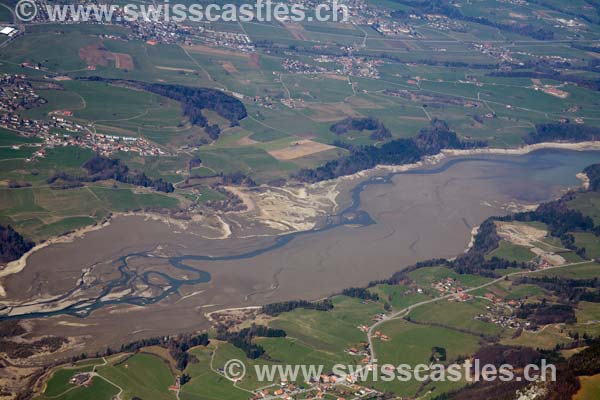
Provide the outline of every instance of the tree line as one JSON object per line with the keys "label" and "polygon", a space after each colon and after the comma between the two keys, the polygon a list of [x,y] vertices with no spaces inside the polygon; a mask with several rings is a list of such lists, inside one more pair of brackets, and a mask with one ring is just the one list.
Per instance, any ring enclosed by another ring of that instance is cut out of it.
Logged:
{"label": "tree line", "polygon": [[535,124],[535,131],[529,132],[524,141],[528,144],[532,144],[546,142],[553,142],[557,141],[574,142],[595,141],[600,140],[600,128],[591,126],[571,123],[567,122],[568,123],[553,123]]}
{"label": "tree line", "polygon": [[18,259],[27,252],[34,247],[35,243],[25,238],[19,233],[13,229],[10,225],[6,226],[0,225],[0,262],[4,263],[16,260]]}
{"label": "tree line", "polygon": [[262,307],[261,312],[267,315],[271,316],[275,316],[279,315],[283,313],[292,311],[296,309],[304,309],[320,311],[328,311],[334,308],[333,302],[329,299],[324,299],[326,300],[315,302],[311,302],[303,300],[299,300],[282,302],[269,304]]}
{"label": "tree line", "polygon": [[210,125],[206,117],[202,114],[202,110],[207,109],[215,112],[220,116],[228,120],[231,126],[237,126],[240,120],[244,119],[247,115],[247,111],[243,103],[239,99],[217,89],[182,86],[184,85],[150,83],[131,80],[127,80],[109,79],[96,76],[83,79],[94,81],[106,82],[144,90],[180,102],[182,109],[183,115],[187,117],[191,124],[203,127],[208,135],[213,140],[218,139],[221,131],[220,127],[216,124]]}
{"label": "tree line", "polygon": [[169,84],[158,84],[154,83],[150,84],[142,83],[141,86],[146,90],[164,97],[170,98],[179,101],[182,105],[183,113],[190,121],[193,125],[197,125],[205,128],[206,133],[214,140],[218,139],[220,132],[220,128],[217,124],[209,125],[208,121],[202,113],[203,109],[211,110],[229,121],[231,126],[239,125],[239,121],[247,116],[247,111],[243,103],[238,99],[220,90],[208,88],[196,88],[179,85]]}
{"label": "tree line", "polygon": [[236,347],[244,351],[245,355],[250,359],[256,359],[263,356],[265,353],[265,349],[261,345],[252,342],[255,337],[286,337],[286,331],[279,329],[275,329],[264,326],[253,324],[250,328],[246,328],[239,331],[229,331],[223,327],[218,330],[217,335],[218,340],[226,341]]}
{"label": "tree line", "polygon": [[600,164],[594,164],[585,168],[583,171],[587,176],[589,180],[589,190],[596,191],[600,191]]}
{"label": "tree line", "polygon": [[443,148],[456,148],[460,149],[486,146],[487,142],[461,141],[455,132],[451,131],[447,123],[441,120],[434,119],[428,127],[422,129],[416,137],[396,139],[379,146],[370,145],[362,146],[356,146],[345,144],[344,148],[348,149],[351,154],[327,162],[322,166],[312,169],[302,169],[293,177],[303,182],[313,183],[351,174],[380,165],[397,165],[415,163],[425,156],[436,154]]}
{"label": "tree line", "polygon": [[581,301],[600,303],[600,282],[598,278],[588,279],[572,279],[555,276],[551,277],[546,276],[542,277],[523,277],[516,281],[520,284],[527,284],[536,285],[548,291],[552,292],[558,297],[560,302],[572,304],[576,304]]}
{"label": "tree line", "polygon": [[342,135],[347,133],[352,130],[357,131],[374,131],[370,134],[370,138],[374,140],[384,140],[392,137],[390,132],[381,121],[373,117],[357,118],[353,118],[349,117],[332,125],[329,130],[337,135]]}
{"label": "tree line", "polygon": [[95,156],[81,166],[88,173],[85,175],[75,175],[64,172],[59,172],[51,176],[47,180],[47,184],[56,185],[52,187],[64,187],[70,183],[81,184],[83,182],[93,182],[112,179],[120,182],[143,187],[148,187],[160,192],[169,193],[173,192],[175,188],[172,183],[165,181],[161,178],[153,179],[147,176],[144,172],[138,171],[131,172],[127,166],[118,159],[113,159],[99,155]]}
{"label": "tree line", "polygon": [[351,288],[343,289],[342,294],[349,297],[358,298],[364,300],[379,301],[379,295],[371,292],[364,288],[355,287]]}
{"label": "tree line", "polygon": [[[569,82],[588,89],[596,91],[600,91],[600,80],[589,79],[584,76],[573,74],[563,74],[553,70],[548,71],[497,71],[489,73],[488,76],[497,77],[522,78],[547,79],[555,80],[561,82]],[[564,65],[565,68],[574,68],[569,65]],[[594,68],[591,68],[594,73]]]}

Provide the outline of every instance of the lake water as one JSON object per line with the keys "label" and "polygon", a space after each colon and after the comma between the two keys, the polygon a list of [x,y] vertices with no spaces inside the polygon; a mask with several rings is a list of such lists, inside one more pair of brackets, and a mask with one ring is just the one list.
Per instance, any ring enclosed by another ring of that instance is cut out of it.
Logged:
{"label": "lake water", "polygon": [[[65,293],[74,287],[81,276],[82,268],[92,265],[103,269],[101,286],[123,284],[128,278],[167,288],[149,301],[136,298],[102,301],[100,292],[96,298],[69,311],[78,317],[63,315],[37,320],[39,331],[47,333],[93,334],[103,343],[127,332],[133,338],[157,332],[166,333],[207,326],[203,314],[212,309],[259,304],[282,300],[320,298],[350,286],[363,285],[372,280],[381,279],[419,260],[441,257],[453,257],[464,250],[470,239],[471,230],[489,216],[504,214],[516,204],[534,204],[555,198],[569,187],[577,187],[580,183],[575,175],[588,165],[600,161],[600,151],[583,152],[544,150],[522,156],[479,156],[453,159],[431,168],[390,175],[361,184],[353,193],[353,201],[344,212],[351,218],[342,224],[334,224],[322,230],[276,238],[269,237],[248,239],[204,240],[184,232],[177,233],[165,224],[136,217],[117,218],[109,227],[89,234],[71,243],[52,246],[33,255],[25,271],[6,280],[8,296],[21,299]],[[148,258],[145,253],[158,245],[178,257]],[[86,321],[77,328],[66,328],[64,321]],[[107,330],[92,328],[106,324],[120,329]],[[44,312],[29,316],[36,317],[50,315]]]}

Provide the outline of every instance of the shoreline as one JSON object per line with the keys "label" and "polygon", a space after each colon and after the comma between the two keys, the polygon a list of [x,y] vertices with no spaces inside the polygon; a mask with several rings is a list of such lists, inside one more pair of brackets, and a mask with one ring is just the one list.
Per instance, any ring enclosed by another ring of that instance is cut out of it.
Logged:
{"label": "shoreline", "polygon": [[0,298],[6,297],[6,293],[3,285],[2,284],[2,278],[19,273],[26,267],[28,258],[35,253],[42,249],[55,244],[64,243],[70,243],[79,238],[83,238],[88,233],[99,230],[110,225],[111,218],[107,218],[106,220],[96,224],[80,228],[74,231],[58,236],[54,236],[36,245],[18,259],[7,263],[5,267],[0,272]]}
{"label": "shoreline", "polygon": [[525,155],[540,150],[549,149],[579,151],[593,151],[600,150],[600,141],[588,141],[584,142],[573,143],[563,142],[545,142],[508,149],[502,148],[485,148],[463,149],[442,149],[438,154],[426,157],[416,163],[397,165],[387,165],[381,164],[369,169],[363,170],[350,175],[341,176],[331,180],[323,181],[310,184],[308,186],[318,187],[327,185],[329,183],[339,184],[344,181],[350,181],[355,179],[369,176],[372,173],[380,171],[391,172],[403,172],[427,166],[434,166],[449,158],[456,157],[465,157],[479,155],[503,155],[514,156]]}
{"label": "shoreline", "polygon": [[[415,163],[399,165],[378,165],[373,168],[361,171],[351,175],[342,176],[334,179],[305,185],[306,189],[321,190],[328,188],[336,193],[333,202],[336,209],[339,205],[338,198],[346,193],[337,190],[341,183],[349,183],[355,180],[368,177],[381,171],[390,172],[403,172],[425,167],[438,165],[447,159],[454,157],[467,157],[477,155],[525,155],[538,150],[549,149],[580,151],[600,150],[600,141],[588,141],[576,143],[547,142],[524,146],[513,149],[491,148],[463,149],[442,149],[438,154],[427,157]],[[82,238],[88,233],[99,230],[110,225],[112,219],[122,216],[135,215],[141,215],[159,220],[166,223],[164,216],[157,218],[151,213],[128,213],[114,213],[102,222],[81,228],[69,233],[52,237],[32,248],[18,259],[10,262],[0,271],[0,298],[6,297],[6,292],[2,284],[4,278],[21,272],[26,267],[28,258],[35,253],[51,245],[61,243],[70,243],[77,239]],[[589,180],[582,172],[576,175],[582,182],[582,186],[589,185]],[[214,238],[216,240],[221,240],[229,238],[231,233]],[[260,186],[268,190],[269,186],[262,185]],[[287,233],[302,231],[297,229]]]}

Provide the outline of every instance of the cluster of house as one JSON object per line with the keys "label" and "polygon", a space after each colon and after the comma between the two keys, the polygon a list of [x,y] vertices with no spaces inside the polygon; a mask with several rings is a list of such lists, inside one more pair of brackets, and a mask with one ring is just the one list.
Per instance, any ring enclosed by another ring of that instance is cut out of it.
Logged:
{"label": "cluster of house", "polygon": [[172,21],[154,21],[139,19],[141,20],[125,22],[125,24],[133,31],[131,39],[137,39],[146,40],[148,44],[159,43],[170,44],[181,43],[191,30]]}
{"label": "cluster of house", "polygon": [[52,115],[49,120],[44,121],[25,119],[16,114],[9,113],[0,115],[0,126],[17,132],[26,137],[41,138],[43,142],[36,145],[44,147],[36,152],[26,161],[31,161],[36,158],[44,157],[47,149],[62,146],[75,146],[91,149],[98,153],[107,156],[119,151],[136,153],[147,156],[158,156],[166,154],[163,150],[142,137],[132,137],[92,133],[82,125],[63,118],[72,114],[67,111],[62,111]]}
{"label": "cluster of house", "polygon": [[316,65],[310,64],[293,59],[287,58],[283,60],[282,67],[288,72],[298,74],[315,74],[333,72],[324,67]]}
{"label": "cluster of house", "polygon": [[465,24],[456,20],[451,19],[443,15],[437,14],[428,14],[424,15],[424,19],[428,21],[427,26],[433,29],[444,31],[466,32],[468,30],[468,26]]}
{"label": "cluster of house", "polygon": [[[346,3],[349,8],[350,19],[356,24],[369,26],[384,36],[404,36],[408,35],[412,37],[418,37],[419,35],[409,24],[398,22],[391,14],[390,10],[384,7],[379,7],[363,0],[347,1]],[[409,18],[417,20],[421,18],[415,14],[409,15]]]}
{"label": "cluster of house", "polygon": [[531,324],[527,323],[524,323],[514,317],[514,313],[513,310],[521,306],[521,302],[513,299],[506,301],[492,293],[488,292],[483,296],[493,304],[486,307],[487,312],[476,315],[474,318],[481,321],[498,325],[504,328],[517,329],[527,327]]}
{"label": "cluster of house", "polygon": [[417,37],[418,35],[416,31],[408,25],[400,23],[393,21],[382,20],[369,24],[378,32],[384,36],[393,36],[408,35],[412,37]]}
{"label": "cluster of house", "polygon": [[27,81],[25,75],[15,74],[0,74],[0,111],[10,112],[14,112],[18,110],[30,109],[46,103],[47,101],[36,93],[30,82]]}
{"label": "cluster of house", "polygon": [[574,63],[578,60],[557,55],[544,55],[536,54],[524,51],[515,51],[514,54],[545,61],[557,65],[561,65],[567,63]]}
{"label": "cluster of house", "polygon": [[464,289],[458,285],[458,281],[451,277],[441,279],[433,284],[433,288],[438,291],[442,295],[450,293],[456,293],[460,290],[461,291]]}
{"label": "cluster of house", "polygon": [[137,153],[144,156],[159,156],[167,154],[163,150],[149,142],[148,140],[142,137],[133,137],[112,135],[100,134],[95,134],[93,135],[87,134],[86,139],[90,140],[91,148],[102,154],[109,155],[117,151]]}
{"label": "cluster of house", "polygon": [[253,400],[282,399],[289,400],[297,398],[300,394],[302,399],[310,400],[315,399],[328,399],[335,398],[338,400],[344,400],[347,398],[357,399],[374,396],[380,393],[372,389],[354,383],[352,378],[348,376],[344,378],[336,374],[330,373],[328,374],[322,374],[317,378],[312,378],[306,383],[309,387],[301,388],[283,379],[279,384],[274,387],[262,389],[256,392],[252,398]]}
{"label": "cluster of house", "polygon": [[465,292],[464,293],[462,289],[457,289],[457,291],[455,295],[451,297],[448,298],[448,302],[449,301],[465,302],[470,300],[474,297]]}
{"label": "cluster of house", "polygon": [[384,60],[370,59],[350,55],[348,56],[340,56],[322,55],[312,59],[318,63],[330,63],[337,64],[337,66],[329,69],[323,66],[311,64],[293,59],[285,59],[282,65],[287,72],[298,74],[323,74],[327,73],[332,74],[347,75],[377,79],[380,77],[378,67],[384,64]]}
{"label": "cluster of house", "polygon": [[389,341],[391,338],[388,336],[379,331],[375,331],[374,336],[379,339],[383,341]]}
{"label": "cluster of house", "polygon": [[17,131],[28,137],[43,136],[49,133],[52,125],[49,121],[41,121],[26,119],[22,118],[20,115],[12,113],[0,114],[0,126],[8,129]]}
{"label": "cluster of house", "polygon": [[502,3],[514,5],[519,6],[524,6],[528,5],[527,1],[525,0],[498,0]]}
{"label": "cluster of house", "polygon": [[493,44],[489,42],[482,43],[472,43],[469,47],[491,57],[499,60],[508,62],[512,63],[518,61],[513,58],[512,53],[509,49],[499,46]]}
{"label": "cluster of house", "polygon": [[[362,1],[357,1],[353,3],[349,1],[349,11],[352,21],[356,24],[369,26],[384,36],[404,36],[408,35],[414,37],[418,37],[418,33],[409,25],[405,23],[401,23],[394,19],[389,9],[372,5]],[[416,15],[410,15],[411,19],[421,19]]]}
{"label": "cluster of house", "polygon": [[571,30],[578,31],[581,29],[579,28],[585,28],[586,24],[584,23],[571,18],[572,19],[561,18],[557,18],[555,19],[556,23],[553,27],[558,27],[571,28]]}
{"label": "cluster of house", "polygon": [[249,36],[243,33],[239,33],[223,31],[218,31],[207,29],[205,29],[200,37],[204,42],[215,46],[231,48],[243,52],[255,52],[255,46],[252,42]]}
{"label": "cluster of house", "polygon": [[346,353],[353,356],[361,356],[366,357],[367,361],[367,363],[370,359],[369,357],[370,353],[365,349],[369,346],[367,342],[363,342],[362,344],[361,342],[362,350],[356,347],[351,347],[345,350],[345,354]]}
{"label": "cluster of house", "polygon": [[372,322],[378,322],[384,320],[386,317],[386,315],[382,313],[379,313],[374,316],[372,320],[374,321]]}
{"label": "cluster of house", "polygon": [[[361,77],[376,79],[380,79],[380,74],[378,68],[384,64],[384,61],[379,59],[367,59],[363,57],[350,55],[348,56],[339,56],[322,55],[313,59],[317,62],[324,63],[335,63],[340,65],[340,67],[333,69],[331,73]],[[350,53],[353,49],[348,47],[346,50]]]}
{"label": "cluster of house", "polygon": [[[165,19],[145,18],[141,11],[138,20],[132,20],[131,13],[126,13],[125,7],[115,7],[111,12],[111,20],[107,22],[103,20],[97,20],[94,13],[90,13],[90,18],[84,23],[89,24],[120,24],[131,28],[132,32],[130,39],[152,40],[162,43],[177,43],[183,41],[186,34],[186,28]],[[34,18],[31,22],[43,23],[48,21],[49,17],[47,13],[47,4],[46,0],[32,0],[38,11]],[[70,8],[65,8],[63,24],[72,24],[81,22],[81,14],[73,15]],[[97,6],[96,2],[86,1],[77,4],[83,6]],[[148,8],[147,16],[152,12]],[[191,26],[188,32],[191,32]]]}
{"label": "cluster of house", "polygon": [[454,295],[449,297],[447,301],[453,301],[464,302],[469,300],[474,297],[464,291],[464,287],[460,286],[458,281],[451,277],[446,277],[432,284],[433,289],[439,292],[440,295]]}
{"label": "cluster of house", "polygon": [[266,388],[261,390],[257,392],[253,399],[263,399],[272,398],[289,399],[293,399],[292,396],[299,393],[300,389],[296,387],[293,383],[290,383],[285,379],[280,382],[280,383],[278,388],[269,390],[271,389]]}

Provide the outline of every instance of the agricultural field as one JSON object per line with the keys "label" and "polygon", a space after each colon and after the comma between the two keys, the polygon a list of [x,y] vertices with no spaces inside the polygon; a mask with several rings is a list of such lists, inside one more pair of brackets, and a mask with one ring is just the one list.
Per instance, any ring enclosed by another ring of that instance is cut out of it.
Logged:
{"label": "agricultural field", "polygon": [[[390,341],[375,341],[376,352],[379,356],[379,363],[383,365],[388,363],[395,365],[404,364],[413,365],[425,363],[429,363],[433,347],[441,347],[447,350],[447,360],[455,360],[460,356],[475,352],[479,347],[479,337],[440,327],[416,324],[403,320],[396,320],[381,326],[381,332],[390,337]],[[409,382],[376,382],[377,387],[383,390],[389,390],[404,396],[413,396],[420,390],[421,383],[413,380]],[[437,394],[442,390],[447,390],[451,388],[453,382],[447,382],[435,389]],[[454,386],[460,386],[460,383],[455,383]]]}
{"label": "agricultural field", "polygon": [[[101,360],[95,360],[91,362],[79,363],[61,368],[52,374],[46,385],[43,395],[35,400],[60,399],[76,399],[87,398],[97,400],[109,399],[118,393],[128,399],[134,398],[175,399],[174,393],[169,391],[168,387],[174,384],[175,378],[165,360],[149,353],[140,353],[129,356],[118,356]],[[78,385],[70,382],[72,378],[80,373],[92,374],[91,385]]]}
{"label": "agricultural field", "polygon": [[577,393],[572,400],[591,400],[595,399],[600,391],[600,376],[596,375],[588,377],[586,376],[580,378],[581,387]]}
{"label": "agricultural field", "polygon": [[195,348],[190,351],[198,360],[198,362],[190,365],[185,372],[191,376],[191,380],[183,388],[180,394],[180,398],[184,400],[214,400],[224,398],[235,400],[245,400],[248,396],[248,392],[234,387],[233,383],[212,369],[211,353],[219,350],[219,345],[210,344],[207,348]]}
{"label": "agricultural field", "polygon": [[475,316],[484,313],[489,302],[481,299],[477,299],[467,302],[438,302],[418,308],[409,314],[408,318],[416,323],[429,324],[447,327],[466,332],[470,332],[475,335],[486,335],[491,336],[501,334],[502,330],[499,326],[481,321],[476,320]]}
{"label": "agricultural field", "polygon": [[511,261],[524,262],[528,262],[532,260],[535,255],[527,248],[523,246],[515,245],[509,242],[501,241],[499,247],[488,255],[487,258],[496,257],[504,259]]}
{"label": "agricultural field", "polygon": [[174,377],[167,364],[161,359],[156,356],[148,354],[140,353],[111,365],[104,366],[96,368],[99,374],[123,389],[123,396],[127,398],[140,397],[138,398],[169,399],[175,399],[174,393],[168,391],[168,387],[174,384]]}
{"label": "agricultural field", "polygon": [[448,268],[439,266],[441,267],[427,267],[418,269],[409,273],[408,276],[420,286],[424,288],[428,287],[444,278],[452,278],[458,281],[458,284],[467,287],[476,287],[490,281],[490,279],[475,275],[463,274],[462,275],[455,272]]}
{"label": "agricultural field", "polygon": [[377,303],[370,303],[364,304],[360,300],[343,296],[334,298],[334,309],[330,312],[323,312],[307,310],[297,310],[283,314],[270,322],[269,326],[285,330],[289,336],[298,340],[314,349],[331,353],[343,354],[343,350],[348,347],[355,346],[365,339],[365,335],[358,330],[358,326],[364,324],[368,325],[374,316],[383,311],[382,305]]}

